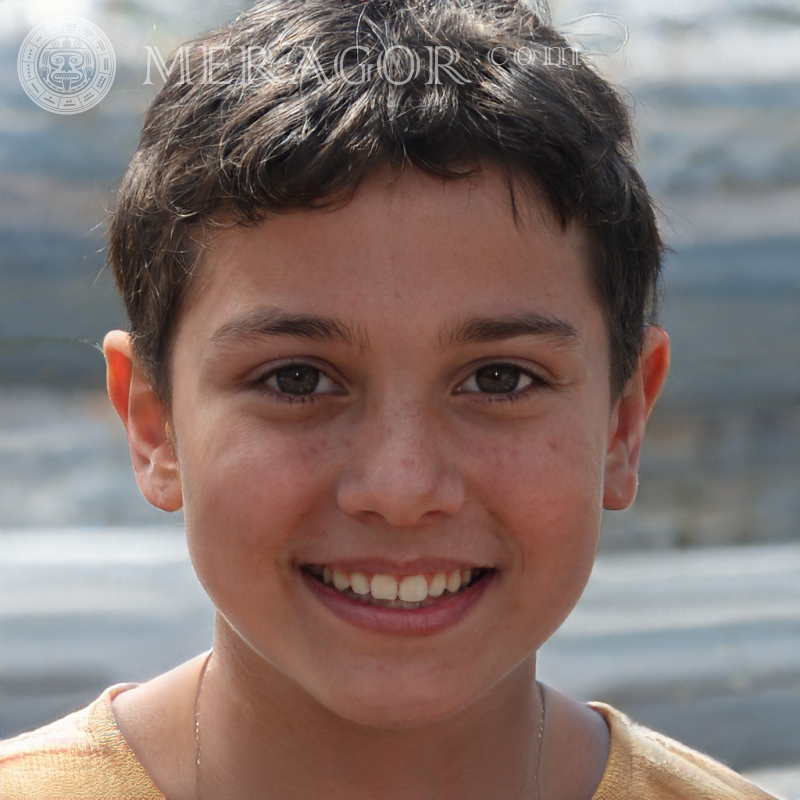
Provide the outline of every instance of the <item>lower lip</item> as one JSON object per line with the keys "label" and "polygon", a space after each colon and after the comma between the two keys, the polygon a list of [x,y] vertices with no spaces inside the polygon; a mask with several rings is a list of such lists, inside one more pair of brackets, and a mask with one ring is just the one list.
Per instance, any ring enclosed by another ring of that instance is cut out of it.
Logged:
{"label": "lower lip", "polygon": [[393,609],[353,599],[322,583],[304,570],[299,571],[306,585],[325,606],[342,619],[359,627],[378,632],[411,636],[431,635],[456,624],[484,595],[494,581],[496,571],[490,571],[465,590],[433,604],[415,609]]}

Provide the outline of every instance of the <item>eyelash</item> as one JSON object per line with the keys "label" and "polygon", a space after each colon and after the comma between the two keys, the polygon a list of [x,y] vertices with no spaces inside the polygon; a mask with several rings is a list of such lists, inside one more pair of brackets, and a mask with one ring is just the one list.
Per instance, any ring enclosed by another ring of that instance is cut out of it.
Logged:
{"label": "eyelash", "polygon": [[290,367],[309,367],[318,371],[320,375],[335,383],[324,370],[312,363],[301,361],[291,361],[281,364],[254,380],[251,385],[256,390],[269,395],[274,401],[290,404],[303,404],[316,402],[318,395],[327,394],[327,392],[316,392],[305,395],[295,395],[285,392],[277,391],[267,385],[268,381],[281,370]]}
{"label": "eyelash", "polygon": [[530,395],[542,389],[552,387],[551,383],[535,373],[525,369],[512,362],[504,361],[491,361],[480,365],[462,382],[462,386],[480,370],[492,366],[509,366],[519,370],[521,375],[531,379],[531,384],[521,389],[506,393],[460,392],[460,394],[471,394],[480,402],[489,403],[510,403],[528,399]]}
{"label": "eyelash", "polygon": [[[458,386],[462,386],[480,370],[490,366],[510,366],[519,370],[521,375],[530,379],[531,383],[522,389],[506,393],[458,392],[458,394],[471,394],[480,402],[490,403],[505,402],[514,402],[524,399],[538,390],[551,387],[551,383],[535,373],[518,366],[512,362],[500,361],[491,361],[479,366]],[[316,402],[319,395],[329,394],[326,392],[321,392],[304,395],[294,395],[285,392],[277,391],[267,386],[267,382],[282,369],[293,366],[306,366],[317,370],[329,380],[333,381],[322,369],[308,362],[290,362],[280,365],[253,381],[252,386],[256,390],[269,394],[275,401],[291,404]]]}

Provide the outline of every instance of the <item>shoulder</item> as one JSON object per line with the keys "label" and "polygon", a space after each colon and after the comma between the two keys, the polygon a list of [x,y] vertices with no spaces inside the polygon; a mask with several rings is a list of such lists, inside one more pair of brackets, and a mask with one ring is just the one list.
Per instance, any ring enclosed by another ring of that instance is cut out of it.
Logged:
{"label": "shoulder", "polygon": [[617,800],[621,797],[646,797],[650,800],[670,800],[682,798],[696,798],[700,800],[769,800],[774,798],[717,761],[690,748],[633,722],[622,713],[602,703],[588,704],[605,718],[610,734],[610,746],[607,767],[593,800]]}
{"label": "shoulder", "polygon": [[51,724],[0,743],[0,799],[11,800],[58,798],[62,800],[69,798],[102,798],[160,800],[164,798],[128,746],[117,727],[111,707],[112,698],[131,687],[125,684],[112,687],[87,707]]}

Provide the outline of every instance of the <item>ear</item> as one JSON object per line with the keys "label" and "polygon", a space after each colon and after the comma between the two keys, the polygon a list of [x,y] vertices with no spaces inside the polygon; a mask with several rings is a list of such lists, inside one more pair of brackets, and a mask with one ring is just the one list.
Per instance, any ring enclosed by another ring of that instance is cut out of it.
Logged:
{"label": "ear", "polygon": [[644,344],[637,369],[629,380],[616,404],[611,424],[608,448],[606,454],[604,486],[604,508],[610,510],[622,510],[633,504],[638,486],[639,458],[647,419],[663,386],[669,369],[670,349],[669,339],[662,327],[650,326],[645,329]]}
{"label": "ear", "polygon": [[136,362],[131,337],[122,331],[112,331],[106,335],[102,345],[107,365],[107,388],[110,399],[126,429],[132,463],[138,486],[145,497],[153,506],[165,511],[175,511],[182,507],[181,483],[177,459],[169,433],[169,416]]}

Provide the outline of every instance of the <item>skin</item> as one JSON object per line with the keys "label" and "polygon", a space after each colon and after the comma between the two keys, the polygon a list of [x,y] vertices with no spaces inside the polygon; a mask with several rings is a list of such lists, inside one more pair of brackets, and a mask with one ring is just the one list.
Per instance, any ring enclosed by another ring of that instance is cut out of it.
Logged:
{"label": "skin", "polygon": [[[106,337],[109,394],[127,429],[137,481],[148,501],[165,510],[184,508],[190,552],[199,578],[218,610],[214,650],[201,696],[201,786],[196,785],[194,712],[203,657],[117,698],[113,706],[122,733],[161,789],[171,798],[213,797],[535,798],[536,742],[541,710],[535,679],[535,654],[565,619],[583,592],[595,557],[602,509],[625,509],[634,500],[644,424],[667,375],[670,345],[661,328],[648,328],[639,367],[618,399],[610,395],[608,346],[602,311],[590,288],[587,235],[577,224],[562,231],[542,202],[532,197],[515,225],[504,179],[490,169],[475,179],[447,183],[408,169],[393,178],[377,173],[361,185],[351,203],[337,210],[297,212],[217,235],[175,331],[171,408],[163,408],[136,364],[128,337],[117,330]],[[302,564],[345,564],[373,558],[403,568],[412,558],[493,568],[488,588],[460,619],[431,634],[405,635],[364,629],[337,616],[309,590],[301,575]],[[609,752],[607,728],[594,711],[549,689],[539,788],[551,800],[592,797]],[[275,311],[333,317],[347,335],[333,339],[267,334],[236,335],[254,314]],[[274,371],[290,360],[316,366],[324,375],[315,394],[290,403],[281,395]],[[509,318],[546,323],[479,341],[457,336],[467,318]],[[501,362],[521,369],[512,394],[487,393],[476,383],[476,369]]]}

